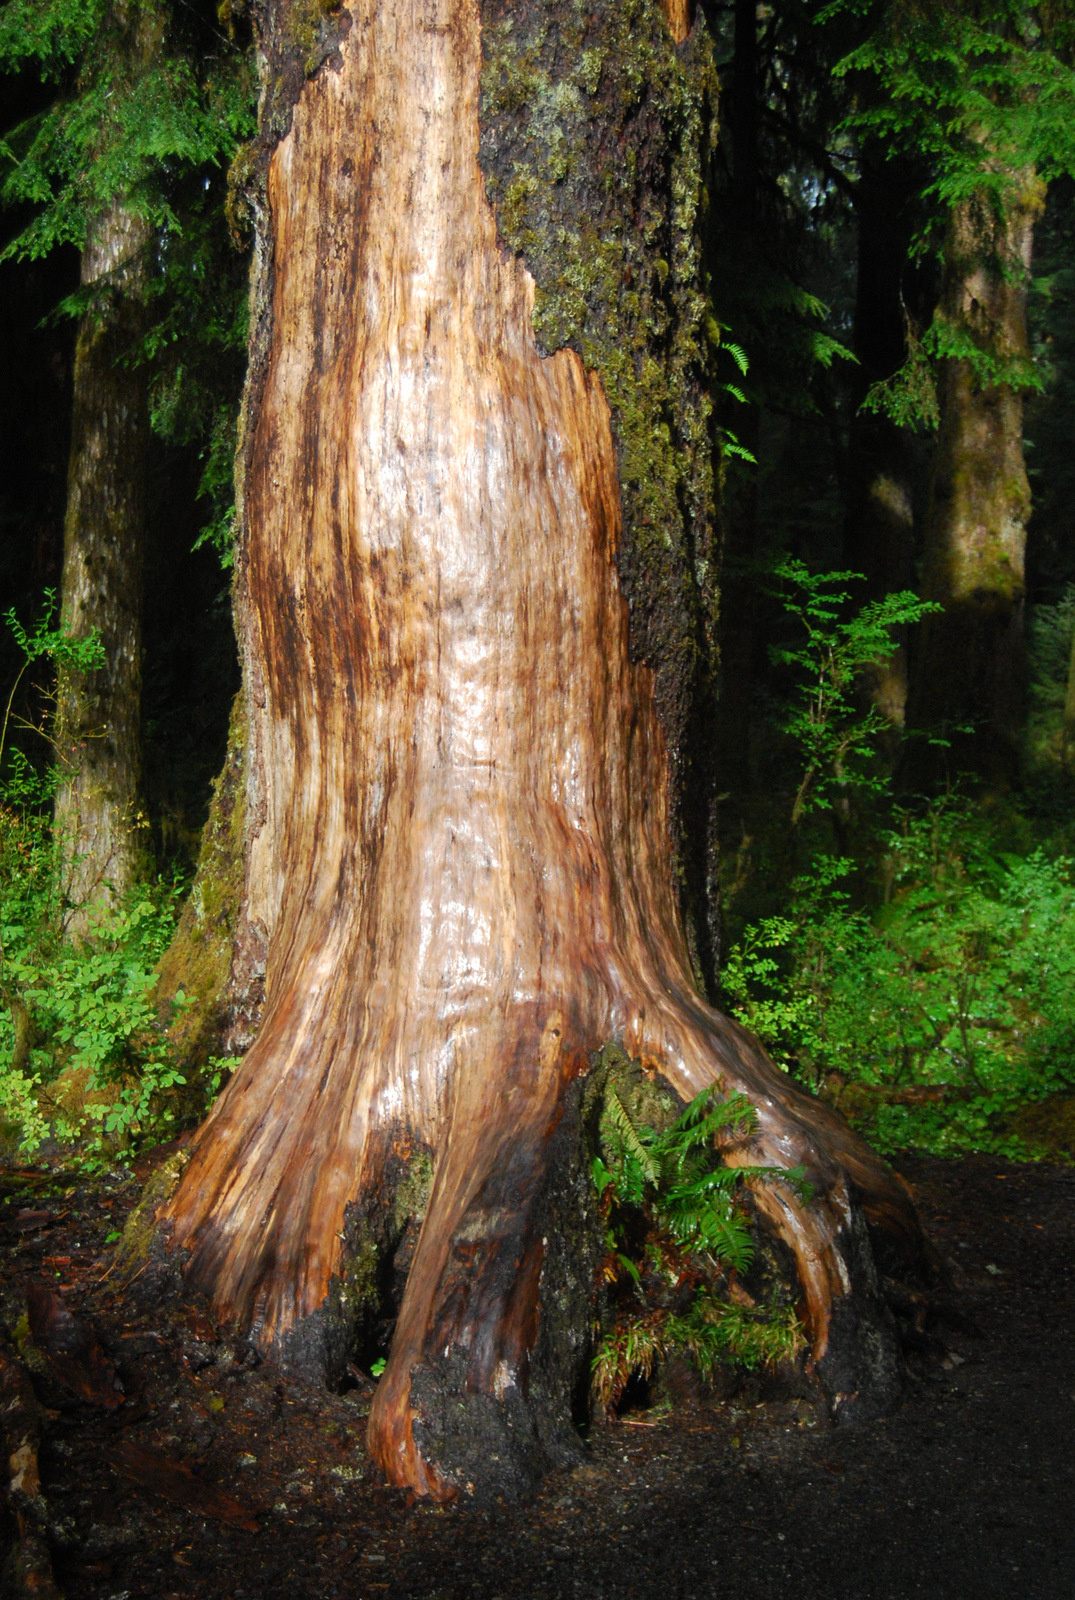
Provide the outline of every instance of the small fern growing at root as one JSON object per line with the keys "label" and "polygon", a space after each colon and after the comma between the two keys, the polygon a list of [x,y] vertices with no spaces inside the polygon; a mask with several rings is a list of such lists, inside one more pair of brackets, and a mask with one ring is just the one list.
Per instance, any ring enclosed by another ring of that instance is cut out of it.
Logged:
{"label": "small fern growing at root", "polygon": [[[592,1369],[592,1398],[601,1413],[616,1406],[633,1376],[648,1380],[661,1360],[676,1355],[689,1356],[704,1381],[712,1381],[720,1365],[731,1361],[752,1369],[796,1357],[804,1343],[802,1330],[792,1307],[758,1307],[743,1295],[744,1305],[719,1297],[716,1286],[724,1277],[748,1270],[755,1250],[743,1202],[743,1186],[778,1181],[809,1197],[802,1169],[721,1165],[716,1149],[751,1135],[757,1126],[754,1110],[741,1094],[722,1099],[712,1087],[695,1098],[669,1127],[658,1130],[632,1116],[614,1085],[605,1089],[599,1132],[601,1154],[595,1156],[591,1170],[607,1216],[605,1280],[619,1296],[622,1309],[613,1328],[600,1341]],[[665,1303],[646,1305],[656,1293]]]}
{"label": "small fern growing at root", "polygon": [[596,1405],[604,1414],[616,1407],[632,1377],[650,1379],[659,1360],[680,1354],[690,1357],[704,1382],[712,1382],[720,1366],[730,1361],[752,1369],[795,1358],[804,1346],[803,1330],[793,1309],[752,1311],[699,1292],[685,1315],[659,1309],[624,1321],[602,1339],[592,1365],[592,1394]]}

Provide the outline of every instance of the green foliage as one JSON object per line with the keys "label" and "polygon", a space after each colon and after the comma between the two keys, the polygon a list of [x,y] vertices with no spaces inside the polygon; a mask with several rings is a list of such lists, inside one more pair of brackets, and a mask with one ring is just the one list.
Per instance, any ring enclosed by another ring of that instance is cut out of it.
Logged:
{"label": "green foliage", "polygon": [[52,780],[51,774],[43,778],[35,772],[21,750],[9,748],[9,735],[14,721],[13,712],[17,694],[28,671],[39,661],[47,660],[56,668],[85,673],[101,666],[104,658],[103,645],[95,632],[80,640],[52,626],[58,604],[54,590],[44,591],[44,609],[32,629],[23,628],[13,608],[4,613],[3,620],[11,635],[21,662],[8,695],[0,725],[0,775],[7,803],[26,806],[47,798]]}
{"label": "green foliage", "polygon": [[926,347],[909,318],[905,317],[906,361],[892,376],[872,384],[861,405],[861,410],[887,416],[897,427],[932,432],[939,426],[940,416],[935,370]]}
{"label": "green foliage", "polygon": [[[169,186],[184,171],[225,164],[252,129],[252,77],[244,58],[226,44],[196,61],[183,47],[185,42],[160,0],[131,0],[124,6],[100,0],[8,0],[0,14],[0,66],[10,70],[36,63],[42,77],[59,84],[59,92],[47,110],[10,132],[2,148],[11,166],[2,189],[6,202],[29,202],[35,209],[32,219],[7,248],[6,254],[37,259],[61,243],[82,247],[89,224],[122,196],[124,205],[148,218],[157,229],[180,230],[179,221],[169,201]],[[77,68],[76,88],[71,89],[69,67]]]}
{"label": "green foliage", "polygon": [[1069,859],[1050,860],[1041,849],[1025,857],[998,850],[986,827],[968,805],[949,800],[922,817],[901,811],[884,839],[887,899],[875,910],[852,909],[842,891],[800,879],[788,915],[749,928],[728,960],[723,981],[730,1010],[760,1036],[783,1066],[835,1099],[884,1151],[913,1145],[944,1154],[975,1149],[1027,1154],[1005,1128],[1021,1103],[1075,1087],[1075,881]]}
{"label": "green foliage", "polygon": [[[785,608],[807,634],[807,645],[779,652],[778,659],[793,675],[780,724],[797,742],[804,771],[796,803],[802,817],[812,816],[796,848],[815,847],[806,869],[780,878],[778,911],[768,914],[764,902],[732,940],[721,973],[723,1006],[759,1036],[779,1065],[840,1106],[873,1142],[889,1152],[911,1144],[942,1153],[978,1149],[1026,1155],[1029,1147],[1011,1134],[1019,1107],[1075,1087],[1075,884],[1069,859],[1029,846],[1010,824],[950,794],[923,811],[893,803],[886,768],[873,758],[881,723],[858,706],[850,694],[856,671],[883,653],[894,617],[913,618],[917,604],[910,595],[893,596],[842,621],[847,573],[811,577],[796,563],[785,563]],[[1064,703],[1071,647],[1072,605],[1064,600],[1056,608],[1042,608],[1031,636],[1038,695],[1050,694],[1054,727]],[[833,856],[817,849],[818,826],[842,804],[853,782],[869,794],[871,811],[851,850]]]}
{"label": "green foliage", "polygon": [[[163,1134],[173,1117],[166,1092],[184,1082],[169,1054],[167,1036],[155,1004],[156,964],[176,926],[178,892],[175,886],[141,887],[124,906],[99,909],[86,936],[76,943],[64,937],[69,908],[64,889],[72,868],[41,809],[51,799],[52,775],[39,776],[27,758],[17,751],[0,786],[0,1125],[23,1154],[30,1154],[50,1132],[62,1140],[82,1138],[85,1156],[100,1156],[107,1140],[112,1148]],[[75,665],[84,670],[100,664],[101,648],[97,638],[77,640],[51,627],[56,602],[50,593],[41,619],[28,630],[10,612],[6,619],[23,660],[0,727],[0,772],[15,690],[23,676],[34,664]]]}
{"label": "green foliage", "polygon": [[611,1189],[621,1205],[647,1208],[681,1250],[706,1252],[737,1270],[746,1270],[754,1253],[749,1229],[734,1200],[743,1182],[781,1181],[802,1189],[802,1171],[758,1166],[724,1166],[715,1160],[714,1144],[744,1138],[756,1129],[756,1112],[741,1094],[720,1101],[714,1088],[705,1090],[690,1103],[670,1128],[662,1130],[636,1125],[612,1087],[606,1094],[600,1132],[603,1155],[594,1157],[593,1176],[600,1194]]}
{"label": "green foliage", "polygon": [[[120,202],[129,215],[143,218],[155,237],[147,273],[136,291],[148,300],[148,328],[143,347],[129,356],[150,366],[152,426],[167,443],[198,448],[204,464],[200,488],[209,516],[197,543],[211,543],[230,566],[233,509],[232,468],[237,410],[246,354],[246,265],[230,238],[225,212],[227,172],[242,142],[254,132],[256,83],[252,54],[209,13],[159,0],[8,0],[0,13],[0,67],[34,69],[56,89],[48,108],[7,133],[0,147],[7,169],[0,191],[6,203],[30,208],[30,218],[6,247],[5,255],[38,259],[61,244],[84,247],[91,224]],[[97,314],[110,294],[131,292],[130,285],[107,275],[70,295],[60,309],[71,315]]]}
{"label": "green foliage", "polygon": [[823,23],[842,15],[866,20],[865,38],[836,65],[835,75],[859,82],[873,80],[879,92],[861,96],[845,125],[848,132],[881,141],[892,154],[903,151],[928,158],[933,175],[925,195],[937,198],[939,221],[955,205],[984,194],[1001,210],[1010,200],[1019,174],[1032,166],[1045,181],[1075,170],[1075,71],[1064,56],[1068,40],[1036,10],[1013,0],[984,0],[970,5],[954,0],[925,4],[918,0],[836,0],[819,15]]}
{"label": "green foliage", "polygon": [[658,1361],[680,1355],[689,1357],[705,1382],[712,1382],[721,1366],[732,1361],[751,1370],[794,1358],[803,1345],[803,1334],[793,1308],[785,1307],[760,1316],[750,1310],[705,1294],[697,1294],[683,1316],[660,1307],[640,1317],[623,1321],[603,1337],[593,1363],[592,1392],[595,1403],[604,1413],[616,1405],[633,1377],[651,1378]]}
{"label": "green foliage", "polygon": [[[753,1257],[753,1241],[738,1197],[744,1184],[782,1182],[808,1198],[801,1169],[721,1165],[714,1147],[747,1138],[756,1128],[756,1112],[741,1094],[722,1099],[710,1088],[693,1099],[671,1126],[661,1130],[635,1121],[613,1086],[605,1091],[600,1128],[600,1150],[592,1165],[594,1183],[608,1211],[608,1280],[625,1282],[635,1303],[601,1340],[593,1364],[593,1395],[602,1410],[616,1403],[633,1373],[649,1378],[658,1359],[677,1353],[689,1355],[707,1381],[721,1362],[732,1360],[751,1367],[794,1355],[801,1344],[801,1331],[791,1308],[748,1310],[719,1297],[708,1281],[715,1275],[748,1270]],[[644,1277],[654,1274],[675,1286],[688,1277],[705,1286],[687,1294],[687,1305],[639,1309]],[[639,1249],[637,1221],[642,1214],[655,1232]]]}
{"label": "green foliage", "polygon": [[803,562],[787,556],[774,569],[785,611],[799,622],[806,641],[772,649],[773,662],[791,669],[795,676],[789,708],[781,728],[796,744],[803,770],[790,817],[794,827],[809,810],[832,808],[837,797],[856,789],[876,790],[885,786],[888,778],[875,767],[877,737],[886,724],[875,707],[863,711],[853,692],[863,668],[880,663],[895,647],[894,631],[909,626],[939,607],[919,600],[911,591],[889,594],[846,616],[850,592],[846,585],[862,576],[852,572],[812,574]]}
{"label": "green foliage", "polygon": [[[916,254],[945,254],[958,269],[949,221],[960,211],[973,217],[983,267],[1000,278],[1022,282],[1027,268],[1005,237],[1005,215],[1026,205],[1036,188],[1075,171],[1075,73],[1070,60],[1070,27],[1046,8],[1029,8],[1015,0],[988,0],[970,5],[957,0],[925,5],[916,0],[834,0],[818,16],[822,24],[837,21],[858,31],[859,41],[833,68],[852,90],[852,104],[837,135],[853,149],[868,145],[893,157],[910,157],[929,175],[922,192],[923,220],[913,247]],[[1032,360],[1006,347],[985,319],[974,330],[937,312],[922,336],[909,329],[907,360],[899,372],[870,388],[865,409],[886,412],[898,426],[936,427],[935,365],[947,359],[968,361],[981,385],[1003,385],[1022,390],[1040,390],[1043,381]]]}
{"label": "green foliage", "polygon": [[76,945],[56,936],[57,854],[50,840],[41,852],[39,877],[21,890],[13,882],[8,853],[19,850],[19,834],[7,827],[0,856],[0,888],[5,948],[5,987],[15,990],[30,1016],[34,1041],[24,1068],[14,1063],[16,1041],[11,1008],[0,1020],[0,1115],[15,1123],[21,1151],[30,1153],[49,1130],[61,1141],[82,1140],[85,1154],[100,1154],[106,1135],[114,1148],[136,1137],[161,1138],[175,1117],[165,1093],[186,1081],[168,1055],[167,1038],[157,1016],[155,965],[171,937],[176,921],[175,896],[165,893],[117,909],[101,910],[89,934]]}

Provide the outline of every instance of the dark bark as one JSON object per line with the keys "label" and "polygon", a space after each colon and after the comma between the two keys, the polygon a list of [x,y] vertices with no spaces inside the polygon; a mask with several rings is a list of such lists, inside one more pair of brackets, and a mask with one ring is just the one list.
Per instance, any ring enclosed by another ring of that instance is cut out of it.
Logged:
{"label": "dark bark", "polygon": [[[708,48],[699,28],[680,47],[659,8],[640,0],[595,17],[583,6],[478,7],[473,0],[404,0],[392,9],[357,5],[312,41],[295,35],[297,8],[265,6],[261,31],[267,83],[252,361],[241,436],[238,612],[245,671],[245,877],[230,985],[241,989],[264,958],[265,998],[256,1040],[196,1140],[178,1191],[162,1210],[163,1236],[189,1279],[269,1357],[330,1381],[393,1294],[399,1296],[389,1358],[370,1420],[370,1447],[390,1478],[429,1495],[515,1493],[577,1450],[570,1405],[585,1370],[599,1233],[577,1083],[612,1038],[687,1099],[712,1083],[745,1090],[759,1110],[758,1134],[725,1159],[806,1165],[816,1190],[806,1207],[780,1182],[758,1190],[757,1210],[795,1256],[818,1374],[852,1411],[892,1404],[900,1367],[864,1240],[863,1214],[915,1252],[921,1240],[907,1195],[837,1116],[789,1085],[752,1038],[698,999],[675,878],[691,773],[690,728],[711,605],[712,460],[697,227],[708,113]],[[328,63],[307,82],[287,62]]]}
{"label": "dark bark", "polygon": [[[861,410],[870,388],[893,378],[905,361],[918,307],[909,253],[915,225],[914,203],[921,190],[921,174],[905,160],[887,160],[882,150],[864,152],[853,198],[859,235],[853,348],[857,359],[848,463],[848,508],[844,536],[844,566],[865,576],[867,600],[915,587],[915,500],[919,453],[912,433],[883,412]],[[894,728],[903,727],[907,696],[907,642],[901,639],[889,658],[870,669],[863,684],[868,697]]]}

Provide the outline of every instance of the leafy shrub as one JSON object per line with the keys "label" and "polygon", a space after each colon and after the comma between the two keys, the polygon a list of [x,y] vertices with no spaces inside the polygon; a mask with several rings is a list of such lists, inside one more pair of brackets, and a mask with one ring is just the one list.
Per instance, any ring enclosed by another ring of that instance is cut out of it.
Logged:
{"label": "leafy shrub", "polygon": [[[173,1116],[161,1095],[184,1080],[168,1056],[166,1033],[157,1018],[155,965],[171,937],[176,918],[176,894],[171,888],[142,888],[123,906],[99,910],[87,935],[77,943],[64,940],[62,879],[66,867],[43,819],[0,808],[0,938],[3,944],[2,993],[6,1004],[0,1014],[0,1114],[23,1154],[32,1153],[50,1130],[62,1140],[85,1138],[88,1152],[102,1149],[102,1135],[122,1142],[142,1133],[162,1132]],[[64,1093],[64,1084],[74,1079],[79,1089],[73,1105]]]}
{"label": "leafy shrub", "polygon": [[888,899],[873,911],[851,909],[829,861],[822,866],[823,891],[814,879],[800,880],[787,915],[748,928],[729,957],[723,979],[730,1009],[762,1038],[781,1065],[836,1100],[883,1151],[914,1145],[940,1153],[976,1149],[1025,1154],[1025,1147],[1005,1132],[1005,1123],[1020,1104],[1075,1086],[1075,881],[1072,861],[1035,851],[1026,857],[996,851],[969,806],[951,802],[920,818],[903,813],[886,838]]}

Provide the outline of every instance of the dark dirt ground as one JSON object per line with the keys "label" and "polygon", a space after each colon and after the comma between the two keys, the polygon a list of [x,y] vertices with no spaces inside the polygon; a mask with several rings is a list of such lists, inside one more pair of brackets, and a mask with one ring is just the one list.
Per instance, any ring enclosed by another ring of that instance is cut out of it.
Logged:
{"label": "dark dirt ground", "polygon": [[[338,1397],[297,1389],[266,1367],[245,1365],[197,1308],[135,1307],[112,1289],[106,1238],[118,1231],[139,1190],[137,1182],[67,1180],[52,1172],[0,1174],[0,1320],[22,1345],[44,1413],[40,1463],[53,1568],[65,1600],[352,1600],[462,1600],[726,1596],[741,1600],[869,1600],[1067,1597],[1075,1588],[1075,1169],[975,1158],[949,1162],[912,1158],[897,1163],[913,1187],[931,1237],[952,1268],[951,1313],[929,1325],[901,1412],[881,1423],[835,1429],[816,1401],[769,1398],[755,1380],[721,1403],[686,1402],[665,1418],[639,1411],[592,1431],[586,1464],[554,1476],[529,1505],[432,1507],[382,1486],[362,1446],[369,1383]],[[94,1403],[76,1397],[71,1370],[42,1333],[43,1356],[18,1328],[32,1283],[46,1284],[98,1333],[103,1350],[79,1357],[106,1380]],[[112,1379],[107,1356],[123,1384],[122,1404],[104,1405]],[[16,1532],[11,1511],[2,1514],[6,1537]]]}

